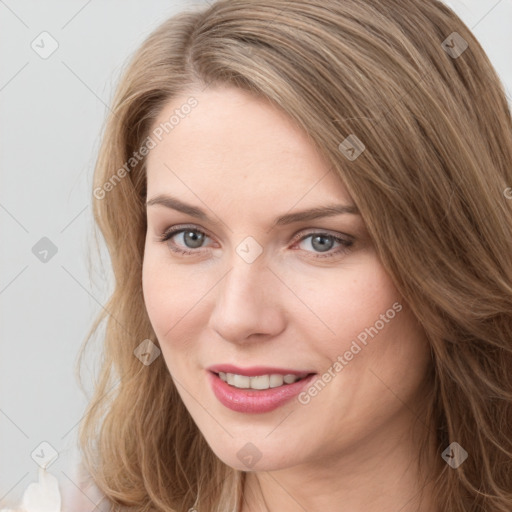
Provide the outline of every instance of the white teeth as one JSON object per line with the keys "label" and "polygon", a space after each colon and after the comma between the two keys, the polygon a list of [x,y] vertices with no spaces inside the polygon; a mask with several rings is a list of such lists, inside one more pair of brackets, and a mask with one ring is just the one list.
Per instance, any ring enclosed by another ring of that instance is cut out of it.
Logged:
{"label": "white teeth", "polygon": [[255,376],[252,377],[229,373],[219,372],[219,377],[230,385],[242,389],[247,389],[249,388],[259,390],[265,390],[271,388],[282,386],[284,384],[291,384],[301,379],[299,377],[293,374],[282,375],[278,374]]}
{"label": "white teeth", "polygon": [[284,379],[282,375],[272,374],[269,378],[269,386],[272,388],[277,387],[283,385]]}
{"label": "white teeth", "polygon": [[233,379],[233,384],[235,387],[242,388],[250,388],[250,377],[234,374]]}
{"label": "white teeth", "polygon": [[[250,385],[252,389],[256,389],[263,390],[270,388],[270,381],[271,375],[264,375],[260,376],[255,376],[250,378]],[[276,379],[274,382],[278,382]]]}

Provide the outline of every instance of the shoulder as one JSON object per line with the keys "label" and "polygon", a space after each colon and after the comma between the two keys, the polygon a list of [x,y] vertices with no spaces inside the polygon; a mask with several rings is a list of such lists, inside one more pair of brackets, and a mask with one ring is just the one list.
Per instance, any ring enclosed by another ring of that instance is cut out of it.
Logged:
{"label": "shoulder", "polygon": [[90,475],[78,471],[70,477],[64,475],[60,482],[61,496],[61,512],[110,512],[111,505],[105,496],[95,484]]}
{"label": "shoulder", "polygon": [[106,498],[90,477],[84,477],[83,473],[77,472],[70,477],[64,471],[59,479],[52,472],[39,468],[38,473],[38,481],[30,483],[24,491],[21,502],[15,509],[0,508],[0,512],[34,512],[44,510],[50,512],[110,512],[111,508]]}

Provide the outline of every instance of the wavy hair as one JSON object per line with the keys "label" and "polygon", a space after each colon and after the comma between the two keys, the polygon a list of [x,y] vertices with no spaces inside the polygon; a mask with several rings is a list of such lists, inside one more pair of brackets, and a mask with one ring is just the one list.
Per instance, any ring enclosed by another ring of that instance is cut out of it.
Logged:
{"label": "wavy hair", "polygon": [[[145,367],[133,354],[143,339],[159,344],[146,313],[141,281],[146,225],[146,158],[138,154],[163,107],[176,96],[211,86],[232,85],[271,101],[302,128],[346,186],[362,216],[382,264],[425,331],[433,354],[428,386],[425,436],[435,431],[437,455],[441,463],[429,477],[436,480],[434,500],[447,512],[510,512],[512,508],[512,187],[512,122],[504,88],[479,42],[454,12],[438,0],[221,0],[208,7],[179,12],[152,32],[128,62],[113,99],[112,112],[107,118],[94,174],[93,215],[108,248],[115,281],[112,294],[82,345],[78,365],[100,326],[103,358],[78,436],[84,465],[115,510],[186,512],[192,507],[201,512],[237,512],[242,504],[245,473],[227,466],[214,455],[182,402],[162,357]],[[470,454],[456,470],[441,461],[441,453],[454,441]],[[349,158],[347,142],[365,145],[358,158]],[[419,467],[426,471],[427,436],[420,446]]]}

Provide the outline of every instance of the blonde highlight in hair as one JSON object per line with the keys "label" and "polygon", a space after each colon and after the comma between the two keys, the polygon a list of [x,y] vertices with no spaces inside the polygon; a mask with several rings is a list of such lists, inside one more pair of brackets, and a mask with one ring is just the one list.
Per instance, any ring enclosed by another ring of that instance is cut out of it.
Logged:
{"label": "blonde highlight in hair", "polygon": [[[503,194],[512,184],[512,120],[503,86],[482,48],[468,28],[448,7],[436,0],[221,0],[204,9],[179,13],[159,26],[135,53],[118,86],[105,130],[94,176],[94,189],[102,188],[142,145],[163,107],[174,98],[207,88],[225,85],[241,88],[278,106],[303,130],[346,186],[363,217],[382,263],[425,331],[431,347],[432,367],[426,381],[425,437],[420,441],[418,467],[435,485],[435,501],[442,510],[453,512],[511,512],[512,502],[512,201]],[[86,342],[105,324],[102,366],[79,434],[84,466],[113,506],[112,510],[186,512],[192,507],[201,512],[239,512],[242,502],[245,473],[228,467],[215,456],[183,404],[161,356],[147,367],[134,356],[134,350],[146,338],[159,346],[144,306],[141,276],[146,228],[145,205],[145,159],[141,159],[102,199],[93,198],[94,216],[109,249],[115,280],[114,292],[89,332]],[[454,471],[442,461],[440,453],[452,442],[457,442],[470,454],[467,460]],[[362,141],[366,149],[352,162],[340,150],[340,144],[351,135]],[[443,43],[455,32],[469,44],[461,56],[450,55]],[[435,435],[437,464],[431,465],[428,439]]]}

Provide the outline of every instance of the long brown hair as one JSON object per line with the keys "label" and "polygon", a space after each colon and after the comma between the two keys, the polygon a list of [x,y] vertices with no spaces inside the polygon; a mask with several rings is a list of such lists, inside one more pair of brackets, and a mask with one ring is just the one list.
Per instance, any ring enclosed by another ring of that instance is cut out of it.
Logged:
{"label": "long brown hair", "polygon": [[[185,512],[194,506],[200,512],[223,512],[240,510],[245,473],[226,466],[212,452],[178,395],[162,356],[146,367],[133,353],[148,338],[158,347],[143,301],[141,276],[146,226],[145,207],[146,191],[145,160],[137,151],[148,142],[155,119],[170,99],[213,85],[233,85],[273,102],[301,127],[342,180],[361,213],[381,261],[395,285],[425,330],[432,352],[425,435],[435,431],[438,456],[454,441],[467,450],[468,458],[456,470],[443,463],[435,475],[435,499],[441,510],[453,512],[510,512],[512,508],[512,178],[512,121],[504,89],[486,54],[466,25],[444,4],[436,0],[221,0],[206,8],[182,12],[163,23],[145,41],[124,71],[106,125],[94,177],[94,216],[108,247],[115,279],[113,294],[91,329],[83,349],[102,325],[103,359],[90,403],[79,429],[83,463],[117,511],[122,504],[139,512],[151,510]],[[426,460],[427,436],[418,463]]]}

